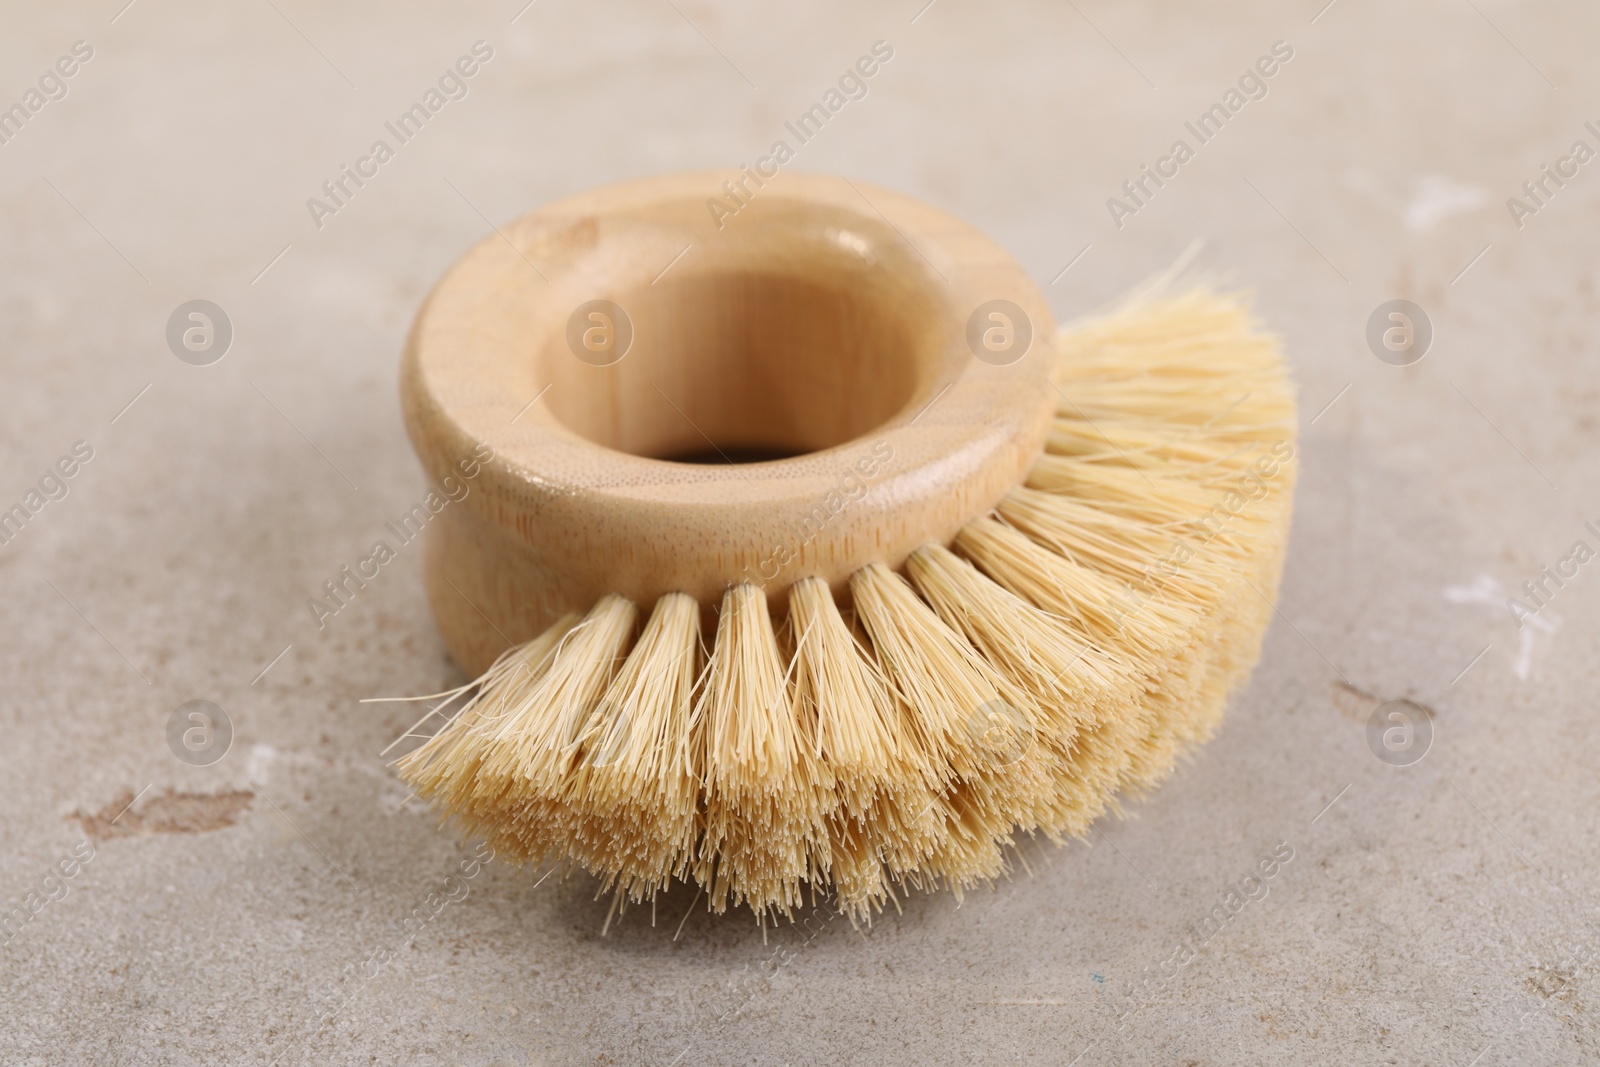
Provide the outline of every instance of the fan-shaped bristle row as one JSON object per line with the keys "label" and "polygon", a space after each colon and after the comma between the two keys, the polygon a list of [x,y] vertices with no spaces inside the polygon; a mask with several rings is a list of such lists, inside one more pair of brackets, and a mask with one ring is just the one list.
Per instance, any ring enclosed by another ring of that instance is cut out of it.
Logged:
{"label": "fan-shaped bristle row", "polygon": [[776,621],[762,589],[745,583],[726,590],[707,657],[697,602],[678,593],[660,598],[640,631],[636,605],[613,595],[505,655],[473,686],[445,695],[463,704],[446,725],[398,764],[410,785],[511,859],[578,863],[625,903],[651,900],[678,878],[698,882],[714,912],[744,903],[761,919],[792,914],[807,887],[831,886],[852,918],[868,919],[907,889],[965,889],[1006,873],[1018,835],[1079,836],[1124,793],[1145,791],[1169,774],[1178,753],[1213,733],[1229,692],[1252,667],[1277,589],[1293,487],[1294,402],[1275,341],[1256,332],[1242,300],[1199,289],[1174,298],[1144,298],[1109,315],[1063,328],[1056,385],[1062,397],[1044,452],[1021,485],[961,529],[949,546],[925,545],[897,572],[875,563],[851,576],[843,608],[821,579],[797,582]]}

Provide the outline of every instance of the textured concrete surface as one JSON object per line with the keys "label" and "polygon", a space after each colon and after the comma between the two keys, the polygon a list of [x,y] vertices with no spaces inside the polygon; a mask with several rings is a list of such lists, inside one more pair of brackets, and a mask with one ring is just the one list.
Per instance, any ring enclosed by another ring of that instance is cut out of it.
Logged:
{"label": "textured concrete surface", "polygon": [[[1214,5],[1202,12],[1160,3],[806,5],[805,11],[705,2],[407,4],[73,0],[0,15],[0,106],[19,100],[81,39],[94,53],[0,150],[0,503],[19,503],[81,440],[93,454],[0,552],[0,906],[32,915],[0,948],[0,1063],[14,1064],[1327,1063],[1576,1063],[1600,1059],[1594,687],[1600,568],[1583,565],[1521,629],[1504,599],[1600,526],[1600,386],[1593,363],[1600,163],[1560,162],[1600,124],[1599,16],[1590,7],[1475,0]],[[319,632],[305,602],[425,491],[396,415],[395,362],[411,315],[430,284],[468,243],[547,199],[606,181],[666,170],[752,162],[878,38],[895,55],[794,163],[902,188],[975,221],[1028,265],[1063,317],[1097,307],[1204,239],[1201,263],[1259,289],[1260,310],[1285,336],[1301,381],[1305,429],[1299,507],[1281,607],[1258,673],[1218,737],[1153,798],[1069,849],[1029,849],[1030,870],[986,893],[916,899],[861,934],[827,914],[763,938],[747,917],[712,920],[680,893],[611,925],[587,878],[546,879],[478,860],[415,808],[378,755],[409,719],[362,696],[431,692],[459,681],[431,624],[412,547]],[[494,49],[467,87],[318,229],[306,203],[480,39]],[[206,367],[180,362],[163,336],[172,310],[196,297],[221,305],[236,333],[225,359]],[[1368,315],[1394,297],[1422,305],[1435,335],[1420,363],[1391,367],[1368,350]],[[175,759],[166,734],[174,708],[198,698],[225,708],[235,731],[227,756],[204,768]],[[1366,726],[1375,704],[1400,698],[1434,738],[1421,761],[1397,767],[1374,756]],[[1294,53],[1206,145],[1184,130],[1280,40]],[[1105,201],[1183,137],[1196,153],[1118,228]],[[1505,204],[1547,164],[1575,173],[1515,214]],[[456,898],[408,933],[401,924],[432,893]],[[1227,895],[1274,853],[1273,877]]]}

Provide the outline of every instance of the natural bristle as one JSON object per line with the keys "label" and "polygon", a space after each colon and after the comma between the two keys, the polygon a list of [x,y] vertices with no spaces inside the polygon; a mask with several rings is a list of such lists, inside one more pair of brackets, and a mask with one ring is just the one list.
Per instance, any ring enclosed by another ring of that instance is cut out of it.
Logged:
{"label": "natural bristle", "polygon": [[1062,398],[1045,445],[1025,480],[950,540],[914,551],[899,571],[873,563],[851,575],[845,604],[817,577],[794,583],[778,619],[759,585],[729,585],[708,643],[697,600],[678,592],[656,599],[641,630],[638,606],[613,594],[506,654],[429,714],[446,722],[397,765],[412,788],[513,861],[571,863],[595,872],[620,904],[649,902],[679,880],[696,882],[714,912],[747,904],[761,921],[792,915],[807,895],[830,885],[852,920],[866,921],[909,891],[947,887],[957,894],[1007,873],[1019,834],[1065,840],[1170,774],[1180,752],[1214,733],[1228,696],[1254,666],[1281,572],[1294,480],[1294,395],[1276,341],[1257,330],[1242,299],[1200,288],[1165,298],[1148,293],[1110,314],[1064,327],[1054,382]]}
{"label": "natural bristle", "polygon": [[[565,784],[563,799],[573,818],[568,856],[589,868],[605,872],[637,904],[685,873],[693,854],[702,762],[692,700],[700,659],[698,603],[686,596],[673,593],[658,600],[643,633],[592,714],[579,744],[576,764]],[[652,833],[640,834],[642,826],[651,826]]]}
{"label": "natural bristle", "polygon": [[704,722],[704,839],[697,855],[696,878],[705,886],[715,911],[744,901],[785,914],[801,903],[801,883],[811,872],[822,840],[821,796],[814,731],[800,721],[791,695],[789,674],[777,641],[764,592],[746,582],[729,589],[723,600],[716,641],[698,713]]}
{"label": "natural bristle", "polygon": [[833,787],[825,809],[828,862],[840,898],[854,913],[880,907],[893,895],[893,882],[919,867],[931,853],[938,833],[933,811],[936,784],[923,749],[912,743],[910,731],[902,722],[903,713],[866,649],[848,628],[825,582],[806,578],[791,589],[789,610],[795,645],[794,694],[797,721],[814,724],[819,768],[825,768]]}

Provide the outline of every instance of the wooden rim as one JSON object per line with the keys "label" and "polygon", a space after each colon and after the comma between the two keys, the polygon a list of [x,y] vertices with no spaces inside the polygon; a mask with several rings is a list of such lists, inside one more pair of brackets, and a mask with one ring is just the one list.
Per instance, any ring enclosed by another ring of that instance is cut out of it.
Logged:
{"label": "wooden rim", "polygon": [[[900,194],[832,177],[784,173],[758,186],[748,172],[704,172],[652,178],[590,191],[543,208],[480,242],[447,272],[419,314],[404,357],[401,388],[406,425],[426,472],[455,501],[429,517],[428,581],[434,612],[453,652],[469,671],[609,592],[646,604],[675,590],[714,606],[730,582],[757,581],[779,603],[794,580],[818,575],[836,587],[869,562],[897,566],[923,543],[943,542],[1021,481],[1042,446],[1055,397],[1049,383],[1056,341],[1048,304],[1019,265],[989,239],[956,218]],[[685,463],[663,458],[698,444],[714,458],[750,451],[802,453],[763,463]]]}

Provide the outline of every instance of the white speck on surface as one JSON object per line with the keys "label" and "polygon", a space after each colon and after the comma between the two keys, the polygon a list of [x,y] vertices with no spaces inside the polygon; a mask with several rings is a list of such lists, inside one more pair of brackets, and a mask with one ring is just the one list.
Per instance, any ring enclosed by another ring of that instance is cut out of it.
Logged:
{"label": "white speck on surface", "polygon": [[1403,211],[1403,221],[1408,229],[1419,232],[1426,232],[1451,216],[1478,210],[1488,203],[1488,194],[1483,188],[1458,182],[1444,175],[1424,174],[1414,181],[1412,196]]}
{"label": "white speck on surface", "polygon": [[266,782],[269,777],[269,771],[279,754],[277,749],[270,745],[257,743],[252,746],[247,763],[247,776],[250,781]]}
{"label": "white speck on surface", "polygon": [[[1532,656],[1535,630],[1552,635],[1560,626],[1560,617],[1547,610],[1523,618],[1518,632],[1519,644],[1513,663],[1513,672],[1520,681],[1527,681],[1531,675]],[[1507,603],[1511,595],[1502,588],[1497,580],[1487,575],[1480,575],[1471,585],[1446,587],[1444,594],[1449,602],[1488,605],[1504,612],[1511,618]]]}

